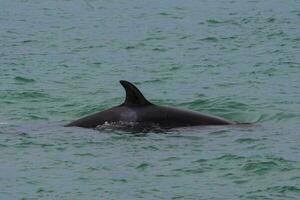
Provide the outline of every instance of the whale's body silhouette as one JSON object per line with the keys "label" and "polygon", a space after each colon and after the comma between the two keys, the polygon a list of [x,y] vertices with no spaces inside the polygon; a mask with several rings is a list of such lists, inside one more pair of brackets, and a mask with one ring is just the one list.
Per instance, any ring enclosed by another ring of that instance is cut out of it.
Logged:
{"label": "whale's body silhouette", "polygon": [[125,101],[121,105],[96,113],[77,120],[70,123],[64,126],[74,126],[88,128],[95,128],[104,124],[107,123],[123,122],[136,124],[141,123],[145,125],[149,124],[153,125],[154,124],[162,128],[172,128],[190,126],[213,125],[226,125],[237,124],[236,122],[228,120],[218,117],[205,114],[198,112],[175,108],[155,105],[149,102],[135,86],[131,83],[127,81],[121,80],[120,83],[124,88],[126,92],[126,97]]}

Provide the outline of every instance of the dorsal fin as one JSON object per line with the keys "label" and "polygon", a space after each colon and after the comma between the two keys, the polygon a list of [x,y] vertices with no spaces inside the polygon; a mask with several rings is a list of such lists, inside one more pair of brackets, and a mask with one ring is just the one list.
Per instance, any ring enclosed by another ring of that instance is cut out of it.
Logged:
{"label": "dorsal fin", "polygon": [[138,88],[131,83],[127,81],[123,80],[121,80],[120,83],[124,88],[126,92],[126,97],[125,102],[121,105],[132,106],[140,106],[151,105],[151,104],[143,95],[138,89]]}

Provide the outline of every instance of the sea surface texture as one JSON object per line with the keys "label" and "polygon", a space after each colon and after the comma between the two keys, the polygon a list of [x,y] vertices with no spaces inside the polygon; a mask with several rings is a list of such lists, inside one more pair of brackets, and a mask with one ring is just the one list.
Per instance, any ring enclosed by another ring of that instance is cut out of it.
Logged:
{"label": "sea surface texture", "polygon": [[[144,199],[246,200],[261,199],[280,200],[300,200],[300,0],[294,0],[221,0],[217,1],[205,0],[155,0],[151,1],[127,0],[0,0],[0,200],[76,199],[97,200]],[[126,94],[118,81],[123,79],[134,82],[149,100],[155,104],[183,108],[207,113],[242,122],[254,123],[250,126],[202,127],[181,128],[165,131],[132,132],[110,128],[100,130],[62,127],[67,123],[83,116],[121,104]]]}

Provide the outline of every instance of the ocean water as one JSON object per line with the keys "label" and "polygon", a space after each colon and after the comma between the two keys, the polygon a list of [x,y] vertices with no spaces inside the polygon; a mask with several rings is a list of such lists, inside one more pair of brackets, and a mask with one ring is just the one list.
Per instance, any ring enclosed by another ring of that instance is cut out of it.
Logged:
{"label": "ocean water", "polygon": [[[0,199],[178,199],[229,200],[264,199],[300,199],[300,4],[298,0],[283,1],[279,0],[258,1],[254,0],[187,1],[93,0],[0,0]],[[109,108],[123,102],[125,94],[119,82],[122,79],[134,82],[149,100],[157,104],[190,109],[216,115],[241,122],[251,122],[254,126],[206,127],[181,128],[162,132],[134,133],[118,130],[91,130],[79,128],[64,128],[64,124],[88,114]]]}

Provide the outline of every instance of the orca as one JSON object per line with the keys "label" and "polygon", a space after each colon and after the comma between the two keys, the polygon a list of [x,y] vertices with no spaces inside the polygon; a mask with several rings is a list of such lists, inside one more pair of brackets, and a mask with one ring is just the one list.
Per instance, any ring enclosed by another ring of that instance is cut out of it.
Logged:
{"label": "orca", "polygon": [[71,127],[73,126],[87,128],[96,128],[103,125],[113,123],[129,123],[135,125],[142,124],[146,126],[148,125],[150,126],[155,125],[163,129],[168,129],[180,127],[196,126],[223,125],[230,125],[237,124],[237,122],[206,114],[198,112],[182,109],[162,106],[156,105],[148,101],[139,90],[136,86],[129,82],[121,79],[120,84],[124,87],[126,94],[126,99],[121,105],[99,112],[93,114],[82,118],[65,125],[67,127]]}

